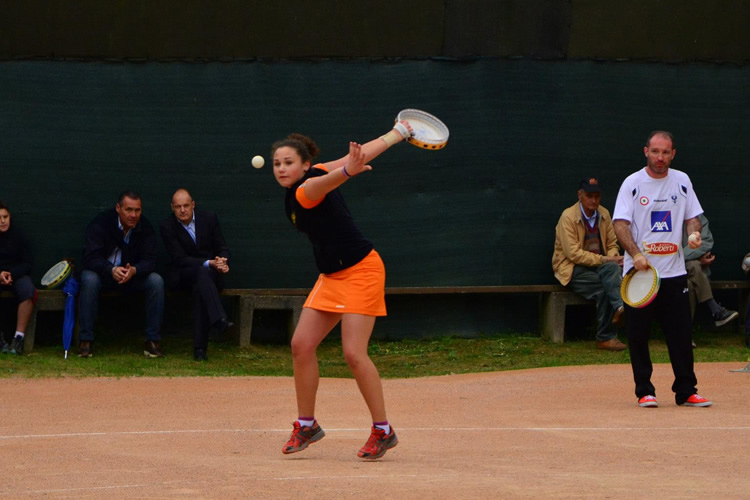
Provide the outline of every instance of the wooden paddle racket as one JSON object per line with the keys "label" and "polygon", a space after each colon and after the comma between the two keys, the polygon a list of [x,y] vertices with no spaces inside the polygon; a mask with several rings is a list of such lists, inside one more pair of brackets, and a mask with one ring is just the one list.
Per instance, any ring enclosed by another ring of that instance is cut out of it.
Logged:
{"label": "wooden paddle racket", "polygon": [[64,260],[59,262],[49,269],[43,276],[41,280],[41,285],[46,288],[51,289],[57,288],[59,286],[66,280],[71,273],[72,267],[69,261]]}
{"label": "wooden paddle racket", "polygon": [[628,305],[635,308],[642,308],[648,305],[654,300],[658,293],[660,285],[660,277],[658,272],[654,267],[650,267],[645,270],[639,272],[634,268],[630,269],[624,277],[621,286],[621,295],[624,302]]}
{"label": "wooden paddle racket", "polygon": [[399,112],[395,120],[396,122],[405,121],[409,123],[413,132],[411,136],[406,139],[410,144],[424,149],[433,150],[443,149],[446,145],[450,134],[447,126],[439,119],[433,115],[424,111],[413,109],[405,109]]}

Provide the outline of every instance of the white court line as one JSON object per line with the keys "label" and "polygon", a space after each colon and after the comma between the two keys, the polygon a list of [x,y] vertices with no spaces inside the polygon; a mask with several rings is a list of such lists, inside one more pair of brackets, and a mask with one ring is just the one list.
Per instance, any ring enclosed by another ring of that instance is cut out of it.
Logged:
{"label": "white court line", "polygon": [[[112,485],[69,488],[43,489],[19,491],[4,491],[0,490],[0,496],[23,494],[46,494],[102,491],[113,490],[139,488],[151,488],[176,484],[181,486],[196,485],[205,485],[209,481],[172,481],[138,484]],[[317,476],[281,476],[264,478],[260,477],[252,478],[250,482],[267,481],[309,481],[316,480],[329,481],[333,479],[340,480],[354,480],[358,479],[367,480],[381,480],[385,476],[374,474],[361,474],[357,475],[339,475]],[[415,474],[400,474],[398,475],[388,474],[386,478],[407,478],[411,479],[415,478],[436,477],[445,479],[447,475],[442,473],[440,474],[421,475]]]}
{"label": "white court line", "polygon": [[[398,432],[517,432],[521,431],[534,432],[566,432],[627,431],[749,431],[750,426],[685,426],[665,427],[660,427],[426,427],[398,428]],[[289,429],[192,429],[188,430],[157,430],[135,431],[89,432],[41,434],[5,435],[0,436],[0,440],[91,437],[110,436],[192,434],[211,433],[290,433]],[[349,432],[363,431],[361,428],[325,428],[326,433]]]}
{"label": "white court line", "polygon": [[[318,480],[343,479],[349,480],[354,479],[383,479],[384,475],[332,475],[330,476],[292,476],[284,477],[262,478],[254,478],[253,481],[295,481]],[[441,473],[439,474],[420,475],[414,474],[403,474],[397,475],[389,474],[386,476],[389,480],[393,478],[414,478],[437,477],[445,478],[448,475]]]}

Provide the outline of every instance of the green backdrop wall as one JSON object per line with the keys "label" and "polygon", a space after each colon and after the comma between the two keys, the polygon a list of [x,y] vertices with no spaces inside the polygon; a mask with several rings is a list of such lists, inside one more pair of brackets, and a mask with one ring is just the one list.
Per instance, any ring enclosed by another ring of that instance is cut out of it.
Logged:
{"label": "green backdrop wall", "polygon": [[127,188],[142,192],[146,216],[156,223],[169,214],[170,194],[181,185],[191,190],[199,205],[219,213],[235,260],[229,286],[260,287],[309,286],[314,273],[309,245],[283,217],[282,190],[275,182],[269,165],[257,171],[249,165],[253,154],[267,155],[272,141],[298,130],[320,141],[323,160],[345,154],[347,141],[373,139],[390,127],[399,108],[424,108],[442,117],[453,133],[446,149],[432,152],[401,144],[374,162],[374,171],[345,185],[343,191],[362,229],[373,240],[387,262],[390,286],[527,284],[552,282],[550,259],[555,224],[561,210],[575,201],[576,182],[583,176],[598,175],[605,186],[603,204],[611,208],[621,180],[643,164],[642,143],[650,129],[665,128],[676,133],[678,154],[674,166],[691,174],[717,239],[716,277],[736,277],[748,243],[742,236],[749,213],[744,192],[750,178],[745,165],[749,150],[744,139],[749,101],[746,68],[697,64],[674,65],[490,60],[455,62],[428,60],[381,64],[364,61],[296,63],[134,63],[5,62],[0,73],[0,146],[4,185],[2,195],[32,236],[37,254],[36,274],[64,256],[79,257],[86,223],[99,211],[114,205],[118,193]]}
{"label": "green backdrop wall", "polygon": [[[80,256],[85,226],[97,212],[114,205],[118,191],[135,188],[144,196],[146,216],[156,223],[168,215],[170,193],[182,185],[192,191],[199,205],[219,213],[234,257],[229,287],[307,287],[316,277],[308,243],[283,218],[282,196],[268,165],[259,171],[249,167],[252,155],[267,155],[271,142],[295,130],[312,135],[323,148],[322,160],[343,155],[348,140],[364,141],[384,133],[401,107],[417,107],[436,113],[452,128],[447,149],[432,153],[401,144],[376,161],[374,171],[344,186],[344,193],[360,226],[375,243],[387,263],[389,286],[554,283],[550,262],[556,220],[563,209],[574,202],[578,178],[597,174],[605,185],[603,204],[611,209],[621,180],[643,164],[642,145],[649,130],[663,127],[676,133],[678,154],[674,166],[691,175],[716,237],[714,279],[740,278],[739,260],[748,249],[747,147],[750,34],[746,28],[750,3],[741,1],[665,0],[622,2],[611,0],[418,0],[408,3],[384,0],[373,10],[371,2],[202,0],[4,0],[0,6],[0,197],[12,206],[15,222],[27,229],[35,249],[35,280],[59,258]],[[535,330],[535,297],[468,297],[393,298],[375,334],[395,337],[453,333],[469,335],[506,330]]]}

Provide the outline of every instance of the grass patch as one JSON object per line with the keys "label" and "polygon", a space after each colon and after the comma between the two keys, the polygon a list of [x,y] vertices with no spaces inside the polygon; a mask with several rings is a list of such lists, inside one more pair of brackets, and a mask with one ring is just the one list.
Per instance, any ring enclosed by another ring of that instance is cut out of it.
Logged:
{"label": "grass patch", "polygon": [[[224,376],[292,376],[291,351],[287,345],[253,345],[248,348],[240,348],[229,342],[212,342],[209,346],[209,362],[193,362],[191,339],[169,338],[164,341],[165,357],[160,359],[147,359],[143,356],[138,335],[127,335],[124,340],[112,339],[95,343],[95,356],[88,359],[79,359],[72,350],[65,360],[60,346],[40,346],[27,356],[0,355],[0,378],[17,377],[33,378],[46,377],[120,377],[143,376],[155,377]],[[448,336],[434,339],[389,341],[372,340],[369,351],[383,378],[402,378],[575,365],[606,364],[629,364],[628,351],[614,353],[597,350],[592,340],[574,340],[559,344],[550,343],[534,335],[510,333],[469,339]],[[694,351],[696,362],[732,362],[745,363],[750,361],[750,350],[745,348],[742,334],[695,331],[694,338],[699,347]],[[318,352],[321,375],[325,377],[352,377],[341,353],[340,339],[332,338],[323,342]],[[667,346],[657,333],[651,343],[652,360],[656,363],[668,362]]]}

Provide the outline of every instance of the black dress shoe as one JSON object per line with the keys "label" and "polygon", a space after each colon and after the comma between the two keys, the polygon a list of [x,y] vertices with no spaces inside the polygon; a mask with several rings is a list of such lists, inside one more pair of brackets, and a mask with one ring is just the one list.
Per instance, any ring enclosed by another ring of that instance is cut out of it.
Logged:
{"label": "black dress shoe", "polygon": [[90,341],[81,341],[79,345],[78,356],[84,358],[92,357],[93,353],[92,345]]}
{"label": "black dress shoe", "polygon": [[206,350],[201,348],[198,348],[194,349],[194,360],[197,361],[207,361],[207,357]]}
{"label": "black dress shoe", "polygon": [[218,334],[223,334],[230,328],[235,324],[226,318],[223,318],[214,323],[214,328]]}
{"label": "black dress shoe", "polygon": [[146,357],[153,358],[160,358],[164,356],[161,350],[159,342],[156,341],[146,340],[144,346],[144,350],[143,352]]}

